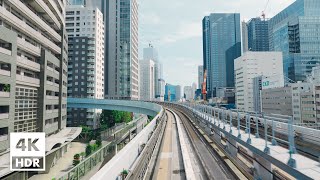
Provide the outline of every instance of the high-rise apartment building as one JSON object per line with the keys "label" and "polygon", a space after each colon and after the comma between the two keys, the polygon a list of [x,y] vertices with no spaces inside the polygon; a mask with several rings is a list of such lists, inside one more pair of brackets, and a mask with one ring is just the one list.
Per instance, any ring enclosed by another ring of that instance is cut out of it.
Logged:
{"label": "high-rise apartment building", "polygon": [[316,0],[297,0],[289,6],[269,20],[269,45],[271,51],[282,51],[284,64],[283,63],[285,76],[295,81],[303,81],[317,63],[320,63],[320,41],[318,32],[320,24],[320,1]]}
{"label": "high-rise apartment building", "polygon": [[[109,23],[113,25],[106,28],[110,31],[106,31],[113,34],[108,34],[108,42],[109,47],[115,44],[115,47],[108,49],[110,53],[105,64],[105,71],[107,75],[105,85],[105,92],[106,98],[117,99],[138,99],[139,82],[138,61],[138,5],[137,0],[116,0],[115,3],[108,1],[109,5],[113,5],[114,7],[109,6],[109,8],[115,8],[116,13],[110,15],[115,16],[115,21],[113,21],[113,17],[109,19]],[[115,28],[115,34],[109,29]],[[116,52],[111,52],[114,48]]]}
{"label": "high-rise apartment building", "polygon": [[204,59],[203,60],[204,70],[207,70],[207,97],[216,96],[216,88],[221,87],[234,87],[234,61],[237,57],[241,56],[241,44],[240,21],[240,14],[236,13],[213,13],[208,16],[204,17],[203,22],[203,55]]}
{"label": "high-rise apartment building", "polygon": [[[47,141],[46,148],[47,155],[51,155],[57,159],[67,150],[67,142],[73,139],[69,136],[61,136],[70,133],[70,136],[74,136],[78,132],[78,128],[66,128],[67,114],[66,103],[67,105],[67,70],[68,56],[67,37],[64,25],[65,23],[65,10],[66,0],[56,1],[47,0],[39,1],[25,1],[10,0],[6,1],[0,1],[0,109],[0,157],[8,155],[9,149],[9,132],[45,132]],[[1,158],[0,165],[1,166],[0,179],[25,179],[32,173],[24,172],[11,172],[9,168],[9,158]],[[53,158],[46,159],[46,172],[53,166]]]}
{"label": "high-rise apartment building", "polygon": [[258,17],[259,18],[253,18],[247,22],[245,27],[247,28],[246,33],[247,31],[247,36],[248,50],[251,51],[269,51],[269,47],[268,24],[268,20],[262,19]]}
{"label": "high-rise apartment building", "polygon": [[204,74],[203,65],[199,65],[201,66],[198,66],[198,89],[202,89],[202,85],[204,81]]}
{"label": "high-rise apartment building", "polygon": [[[68,36],[69,59],[68,64],[68,97],[76,97],[87,98],[104,99],[104,26],[103,15],[98,8],[85,7],[82,5],[68,5],[66,11],[66,29]],[[87,125],[94,129],[98,128],[98,123],[99,117],[97,116],[98,110],[86,109],[68,109],[68,126],[74,126]]]}
{"label": "high-rise apartment building", "polygon": [[103,14],[105,26],[105,64],[104,70],[105,79],[104,88],[105,98],[110,99],[138,99],[139,97],[138,90],[139,92],[139,77],[138,66],[139,62],[138,57],[138,4],[137,0],[86,0],[85,4],[88,7],[96,7],[100,9]]}
{"label": "high-rise apartment building", "polygon": [[155,99],[155,80],[154,82],[155,76],[155,64],[153,60],[149,59],[150,60],[142,60],[139,62],[139,66],[140,80],[139,79],[140,85],[139,84],[140,92],[139,90],[140,95],[140,100],[150,101]]}
{"label": "high-rise apartment building", "polygon": [[264,75],[268,77],[273,76],[280,76],[283,74],[282,61],[282,56],[281,52],[251,52],[247,51],[244,55],[240,57],[235,60],[235,67],[234,72],[235,70],[236,88],[236,103],[237,109],[245,111],[254,111],[253,82],[255,77]]}

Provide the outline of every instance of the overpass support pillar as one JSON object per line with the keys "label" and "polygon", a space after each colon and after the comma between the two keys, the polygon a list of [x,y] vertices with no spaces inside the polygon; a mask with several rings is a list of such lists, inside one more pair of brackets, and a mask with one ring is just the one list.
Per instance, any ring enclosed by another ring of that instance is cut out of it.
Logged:
{"label": "overpass support pillar", "polygon": [[266,179],[272,179],[272,173],[269,172],[272,172],[271,163],[269,162],[263,158],[257,155],[253,154],[253,156],[255,160],[253,163],[255,169],[254,171],[254,175],[255,179],[261,180]]}
{"label": "overpass support pillar", "polygon": [[237,143],[234,139],[230,138],[228,138],[227,145],[228,151],[232,156],[233,157],[237,157],[238,150],[237,147]]}

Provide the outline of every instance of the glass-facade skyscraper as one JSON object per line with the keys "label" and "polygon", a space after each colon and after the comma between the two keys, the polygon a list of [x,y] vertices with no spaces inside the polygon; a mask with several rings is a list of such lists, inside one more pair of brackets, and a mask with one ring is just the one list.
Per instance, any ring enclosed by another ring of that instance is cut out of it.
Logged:
{"label": "glass-facade skyscraper", "polygon": [[138,93],[139,89],[138,52],[138,0],[84,0],[87,7],[96,7],[100,9],[104,16],[105,32],[105,49],[104,56],[105,54],[104,75],[104,93],[106,99],[132,99],[137,100],[139,97]]}
{"label": "glass-facade skyscraper", "polygon": [[213,13],[208,16],[204,17],[202,22],[203,26],[203,60],[204,70],[207,70],[207,96],[211,97],[216,95],[216,88],[221,87],[234,87],[234,59],[242,55],[241,54],[240,15],[239,13]]}
{"label": "glass-facade skyscraper", "polygon": [[176,94],[177,86],[169,84],[166,84],[165,87],[165,91],[164,100],[167,101],[172,102],[176,101],[176,97],[177,99]]}
{"label": "glass-facade skyscraper", "polygon": [[269,20],[269,47],[271,51],[283,51],[284,75],[295,81],[301,81],[305,80],[307,75],[311,73],[312,68],[318,63],[320,63],[320,0],[298,0]]}
{"label": "glass-facade skyscraper", "polygon": [[251,51],[269,51],[269,45],[268,26],[268,20],[264,20],[260,18],[253,18],[247,23],[246,23],[248,43],[248,50]]}

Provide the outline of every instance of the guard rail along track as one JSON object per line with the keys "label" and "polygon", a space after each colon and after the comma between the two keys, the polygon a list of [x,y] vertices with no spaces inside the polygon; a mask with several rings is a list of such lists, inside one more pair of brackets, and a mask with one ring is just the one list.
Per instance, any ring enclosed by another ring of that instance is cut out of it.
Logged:
{"label": "guard rail along track", "polygon": [[[177,106],[173,106],[175,111],[179,116],[181,118],[184,125],[192,142],[192,135],[193,139],[197,138],[204,144],[210,155],[203,157],[199,154],[198,148],[193,144],[194,148],[196,151],[204,169],[206,175],[208,179],[221,179],[225,175],[229,179],[254,179],[250,174],[246,172],[229,156],[227,154],[224,150],[216,145],[204,132],[191,118],[193,115],[185,111],[184,107]],[[213,165],[208,159],[212,161],[217,161],[217,168],[221,168],[222,171],[213,172],[214,170],[212,166]],[[219,173],[223,173],[220,176]]]}
{"label": "guard rail along track", "polygon": [[153,154],[155,154],[159,151],[159,147],[161,143],[161,140],[163,136],[167,121],[167,118],[166,111],[163,111],[163,114],[157,120],[157,125],[154,130],[152,134],[149,134],[149,139],[147,143],[141,152],[139,156],[134,164],[131,169],[131,170],[126,178],[128,180],[142,180],[146,178],[148,170],[150,167],[149,165],[152,158]]}

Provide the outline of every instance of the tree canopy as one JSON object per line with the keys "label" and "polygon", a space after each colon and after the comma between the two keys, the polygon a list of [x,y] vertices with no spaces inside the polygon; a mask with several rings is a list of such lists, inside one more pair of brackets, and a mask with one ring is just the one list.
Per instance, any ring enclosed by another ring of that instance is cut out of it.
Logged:
{"label": "tree canopy", "polygon": [[130,122],[133,118],[133,114],[130,112],[121,111],[109,110],[103,110],[100,116],[100,123],[101,127],[106,127],[108,128],[113,126],[117,123],[121,123],[125,122],[126,123]]}

